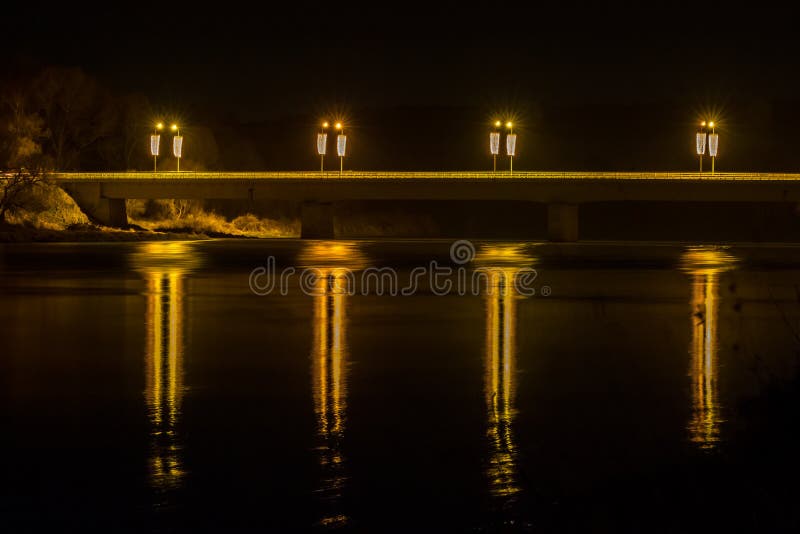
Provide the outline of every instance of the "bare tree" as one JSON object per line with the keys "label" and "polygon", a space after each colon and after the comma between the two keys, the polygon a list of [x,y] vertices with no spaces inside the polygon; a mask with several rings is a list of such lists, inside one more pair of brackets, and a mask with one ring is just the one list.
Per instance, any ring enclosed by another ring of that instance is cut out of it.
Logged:
{"label": "bare tree", "polygon": [[29,99],[24,89],[19,87],[6,87],[0,95],[0,168],[13,168],[29,166],[34,159],[39,160],[37,164],[42,164],[41,154],[42,150],[41,143],[48,137],[48,133],[40,116],[30,112]]}
{"label": "bare tree", "polygon": [[30,206],[35,188],[39,187],[45,184],[46,180],[46,174],[38,170],[19,169],[17,170],[0,174],[0,224],[5,223],[7,213],[12,210]]}
{"label": "bare tree", "polygon": [[87,149],[96,145],[98,141],[111,135],[114,131],[116,124],[116,112],[110,95],[100,87],[94,79],[88,76],[81,69],[52,67],[44,70],[33,83],[33,93],[39,111],[50,134],[48,146],[54,161],[55,168],[61,170],[79,168],[81,154]]}

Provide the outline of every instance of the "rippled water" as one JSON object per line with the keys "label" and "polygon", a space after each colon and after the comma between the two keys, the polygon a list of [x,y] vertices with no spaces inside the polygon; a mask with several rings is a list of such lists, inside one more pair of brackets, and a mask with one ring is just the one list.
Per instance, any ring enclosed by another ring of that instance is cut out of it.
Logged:
{"label": "rippled water", "polygon": [[[474,242],[465,264],[446,241],[219,241],[196,242],[16,245],[0,247],[0,381],[2,400],[2,518],[21,531],[43,526],[90,531],[195,531],[278,530],[441,531],[688,530],[797,525],[796,492],[786,477],[798,472],[794,453],[797,397],[791,394],[800,343],[800,247],[711,246]],[[428,276],[432,262],[451,271],[435,281]],[[361,276],[372,268],[383,269],[373,278]],[[395,291],[384,273],[395,273]]]}

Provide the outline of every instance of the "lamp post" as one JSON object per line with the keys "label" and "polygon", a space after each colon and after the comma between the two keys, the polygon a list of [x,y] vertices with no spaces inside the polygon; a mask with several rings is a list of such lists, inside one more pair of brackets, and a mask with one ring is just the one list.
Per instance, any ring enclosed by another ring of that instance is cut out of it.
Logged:
{"label": "lamp post", "polygon": [[703,169],[703,155],[705,154],[706,146],[706,121],[702,121],[700,125],[701,129],[697,132],[696,137],[696,151],[699,158],[699,172],[702,173]]}
{"label": "lamp post", "polygon": [[171,129],[175,134],[173,138],[173,151],[174,155],[177,159],[177,171],[180,172],[180,162],[182,155],[182,146],[183,138],[180,134],[179,128],[177,124],[172,124]]}
{"label": "lamp post", "polygon": [[500,139],[500,134],[499,129],[502,125],[501,121],[497,120],[494,124],[494,131],[490,132],[490,151],[493,157],[493,172],[496,172],[496,160],[499,153]]}
{"label": "lamp post", "polygon": [[154,132],[150,137],[150,146],[151,154],[154,158],[154,172],[157,172],[157,158],[159,154],[160,144],[160,136],[159,132],[163,129],[163,123],[159,122],[155,126]]}
{"label": "lamp post", "polygon": [[715,170],[715,159],[718,153],[719,136],[715,132],[715,125],[714,121],[710,121],[708,125],[711,129],[711,132],[708,136],[708,141],[709,155],[711,156],[712,164],[711,173],[714,174]]}
{"label": "lamp post", "polygon": [[327,143],[327,135],[326,130],[329,126],[329,122],[325,121],[321,125],[321,131],[317,135],[317,151],[320,158],[320,169],[321,173],[324,172],[324,156],[326,155]]}
{"label": "lamp post", "polygon": [[337,122],[335,125],[335,129],[339,132],[337,136],[337,153],[340,159],[340,177],[343,172],[343,160],[345,156],[346,152],[346,146],[347,138],[344,133],[343,126],[341,122]]}
{"label": "lamp post", "polygon": [[516,140],[517,136],[513,132],[513,123],[510,121],[506,122],[506,127],[509,132],[506,137],[506,144],[507,154],[510,159],[510,173],[513,173],[513,158],[515,154]]}

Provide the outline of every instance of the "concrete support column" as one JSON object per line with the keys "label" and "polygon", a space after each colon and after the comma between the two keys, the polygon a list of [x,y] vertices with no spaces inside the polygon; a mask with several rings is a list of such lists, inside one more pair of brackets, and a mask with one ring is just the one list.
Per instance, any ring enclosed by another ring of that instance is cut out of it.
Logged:
{"label": "concrete support column", "polygon": [[556,242],[573,242],[578,240],[578,204],[555,203],[547,205],[547,230],[549,240]]}
{"label": "concrete support column", "polygon": [[113,198],[105,198],[102,193],[102,184],[73,184],[65,188],[66,192],[74,199],[76,203],[92,222],[106,226],[127,228],[128,223],[125,199]]}
{"label": "concrete support column", "polygon": [[301,238],[308,239],[332,239],[335,237],[334,228],[334,220],[333,205],[330,203],[316,202],[303,202],[301,209]]}

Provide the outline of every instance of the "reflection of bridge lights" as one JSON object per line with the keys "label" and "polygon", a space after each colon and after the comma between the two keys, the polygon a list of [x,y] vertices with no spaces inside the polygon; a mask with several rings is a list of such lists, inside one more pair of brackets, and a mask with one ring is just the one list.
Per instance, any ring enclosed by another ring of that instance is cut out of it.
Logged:
{"label": "reflection of bridge lights", "polygon": [[687,251],[682,257],[681,268],[692,276],[692,343],[690,349],[692,359],[690,369],[692,400],[692,416],[688,425],[689,439],[703,449],[713,449],[719,440],[719,426],[722,421],[718,391],[718,334],[717,330],[719,311],[718,291],[720,274],[735,267],[736,259],[722,250],[712,248],[698,247]]}
{"label": "reflection of bridge lights", "polygon": [[527,244],[498,244],[496,245],[482,245],[479,249],[473,261],[476,266],[511,264],[520,267],[527,266],[535,262],[534,256],[529,253]]}
{"label": "reflection of bridge lights", "polygon": [[184,390],[183,385],[183,359],[184,349],[183,326],[184,315],[183,306],[183,276],[178,272],[167,270],[163,272],[149,271],[144,274],[148,284],[146,324],[147,328],[146,365],[146,383],[145,396],[151,424],[151,448],[150,469],[151,483],[155,488],[164,489],[177,488],[181,483],[184,475],[177,432]]}
{"label": "reflection of bridge lights", "polygon": [[338,267],[356,270],[364,268],[369,258],[360,250],[360,244],[355,241],[313,241],[305,244],[298,256],[297,260],[300,267],[326,268]]}
{"label": "reflection of bridge lights", "polygon": [[150,424],[151,447],[150,470],[151,484],[157,489],[173,489],[181,485],[184,477],[178,428],[184,391],[183,377],[185,276],[202,263],[190,242],[150,242],[139,245],[137,251],[131,255],[131,266],[142,274],[147,284],[146,297],[146,319],[147,339],[145,353],[146,380],[145,396]]}
{"label": "reflection of bridge lights", "polygon": [[182,241],[145,242],[138,246],[136,251],[130,257],[131,264],[134,269],[147,272],[158,271],[165,271],[182,273],[197,269],[202,265],[201,257],[196,251],[192,242]]}
{"label": "reflection of bridge lights", "polygon": [[735,268],[738,261],[736,257],[728,253],[725,248],[719,247],[709,247],[699,246],[688,248],[681,258],[680,265],[680,269],[691,274],[707,274],[711,272],[719,273]]}
{"label": "reflection of bridge lights", "polygon": [[324,269],[318,282],[319,290],[314,298],[314,319],[313,323],[314,341],[311,357],[312,363],[312,387],[315,413],[317,418],[317,433],[320,443],[317,449],[323,474],[318,492],[326,506],[319,524],[326,526],[347,524],[348,517],[342,513],[340,502],[347,478],[341,447],[346,425],[347,371],[346,354],[346,292],[339,289],[342,285],[342,274],[333,269]]}
{"label": "reflection of bridge lights", "polygon": [[486,299],[485,397],[487,405],[488,426],[487,435],[490,447],[487,472],[491,494],[496,497],[512,497],[520,491],[516,463],[517,449],[513,432],[513,424],[516,413],[514,407],[516,383],[515,339],[516,327],[516,298],[513,283],[516,272],[514,268],[487,268],[491,287],[487,288]]}

